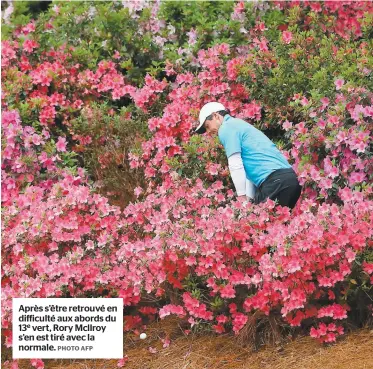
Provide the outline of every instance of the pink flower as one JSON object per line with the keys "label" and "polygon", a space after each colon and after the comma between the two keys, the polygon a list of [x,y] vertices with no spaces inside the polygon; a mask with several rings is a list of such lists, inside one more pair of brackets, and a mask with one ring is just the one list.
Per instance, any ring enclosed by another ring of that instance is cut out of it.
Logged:
{"label": "pink flower", "polygon": [[194,256],[190,256],[186,258],[185,257],[186,265],[191,266],[196,264],[197,262],[196,258]]}
{"label": "pink flower", "polygon": [[32,366],[33,366],[37,369],[42,369],[44,368],[44,364],[42,360],[40,359],[31,359],[30,361]]}
{"label": "pink flower", "polygon": [[366,180],[366,175],[364,172],[358,171],[360,172],[352,172],[348,179],[350,187],[351,186],[355,185],[356,183],[360,183]]}
{"label": "pink flower", "polygon": [[268,47],[268,40],[264,37],[263,36],[260,40],[260,42],[258,44],[260,51],[265,52],[269,50]]}
{"label": "pink flower", "polygon": [[165,339],[161,339],[161,340],[163,344],[163,348],[165,348],[169,347],[170,343],[171,343],[170,339],[166,338]]}
{"label": "pink flower", "polygon": [[291,32],[289,31],[283,31],[282,35],[282,39],[286,44],[290,44],[291,41],[293,37]]}
{"label": "pink flower", "polygon": [[348,248],[345,253],[346,259],[347,257],[348,262],[350,262],[354,261],[356,257],[356,253],[349,248]]}
{"label": "pink flower", "polygon": [[185,312],[182,306],[169,304],[170,305],[165,305],[164,307],[159,310],[159,317],[162,319],[171,314],[174,314],[180,316],[185,316]]}
{"label": "pink flower", "polygon": [[369,263],[365,262],[363,264],[363,268],[365,272],[369,274],[373,274],[373,263]]}
{"label": "pink flower", "polygon": [[188,44],[192,46],[196,44],[197,42],[197,33],[195,29],[193,28],[188,32],[186,33],[189,38],[188,40]]}
{"label": "pink flower", "polygon": [[333,181],[329,178],[322,178],[319,183],[319,187],[323,189],[331,189],[333,184]]}
{"label": "pink flower", "polygon": [[240,330],[244,327],[248,319],[247,315],[246,315],[242,313],[236,313],[232,314],[233,317],[232,321],[233,327],[233,331],[236,333],[234,334],[238,334]]}
{"label": "pink flower", "polygon": [[319,333],[317,329],[313,327],[312,327],[310,331],[310,336],[313,338],[319,338]]}
{"label": "pink flower", "polygon": [[317,113],[313,111],[312,112],[311,111],[309,115],[312,119],[313,118],[317,116]]}
{"label": "pink flower", "polygon": [[127,355],[125,355],[122,359],[118,360],[117,365],[117,367],[122,367],[127,363],[129,359]]}
{"label": "pink flower", "polygon": [[282,124],[282,127],[286,130],[284,131],[289,131],[292,127],[292,123],[287,120]]}
{"label": "pink flower", "polygon": [[324,342],[336,342],[336,334],[331,332],[329,333],[328,333],[324,339]]}
{"label": "pink flower", "polygon": [[339,319],[339,320],[348,318],[347,317],[347,313],[346,309],[342,306],[338,304],[334,304],[332,305],[326,306],[319,309],[318,318],[327,317],[331,317],[334,319]]}
{"label": "pink flower", "polygon": [[56,144],[56,149],[61,152],[66,152],[66,143],[67,145],[66,139],[65,137],[61,137],[61,135],[58,139],[58,142]]}
{"label": "pink flower", "polygon": [[89,250],[94,249],[94,244],[92,240],[88,240],[86,244],[86,249]]}
{"label": "pink flower", "polygon": [[207,172],[212,175],[218,175],[219,173],[220,168],[221,170],[221,166],[220,164],[216,164],[210,163],[206,168]]}
{"label": "pink flower", "polygon": [[344,85],[345,81],[342,79],[337,79],[334,83],[336,87],[336,90],[340,90],[343,85]]}
{"label": "pink flower", "polygon": [[228,317],[224,315],[219,315],[218,317],[217,315],[216,321],[220,324],[224,324],[228,321]]}
{"label": "pink flower", "polygon": [[258,31],[263,32],[268,29],[267,27],[266,29],[265,24],[264,22],[260,22],[256,24],[255,29],[260,30]]}
{"label": "pink flower", "polygon": [[329,98],[325,97],[324,97],[320,99],[320,101],[322,104],[321,111],[324,111],[327,106],[328,106],[330,102]]}
{"label": "pink flower", "polygon": [[22,28],[21,32],[25,35],[26,35],[35,31],[36,27],[35,29],[35,21],[31,21],[31,22],[26,25],[27,26],[22,27]]}
{"label": "pink flower", "polygon": [[304,106],[308,105],[309,103],[308,99],[305,97],[303,97],[301,101],[301,105]]}
{"label": "pink flower", "polygon": [[287,269],[288,273],[294,273],[299,270],[300,270],[302,265],[301,266],[301,261],[294,258],[292,261],[291,259],[287,266]]}
{"label": "pink flower", "polygon": [[244,14],[245,6],[244,1],[240,1],[235,5],[234,10],[234,11],[231,15],[231,19],[233,20],[240,21],[244,21],[245,17]]}
{"label": "pink flower", "polygon": [[225,55],[229,55],[230,53],[230,45],[226,43],[222,43],[222,44],[217,45],[219,54]]}
{"label": "pink flower", "polygon": [[39,47],[39,45],[36,41],[27,39],[29,40],[25,40],[24,44],[23,45],[23,49],[29,53],[33,52],[34,49],[38,47]]}
{"label": "pink flower", "polygon": [[224,286],[220,291],[221,297],[226,298],[234,298],[236,295],[236,293],[233,287],[234,286],[227,284],[229,285]]}
{"label": "pink flower", "polygon": [[38,146],[39,145],[42,143],[41,136],[36,134],[35,133],[32,137],[33,144]]}
{"label": "pink flower", "polygon": [[320,3],[318,2],[317,2],[311,1],[313,2],[309,2],[309,6],[311,7],[312,11],[316,12],[320,12],[322,11],[322,7]]}
{"label": "pink flower", "polygon": [[56,14],[59,14],[60,10],[60,8],[56,5],[54,5],[52,9]]}
{"label": "pink flower", "polygon": [[136,197],[139,197],[140,195],[143,191],[144,190],[140,187],[136,187],[134,190],[134,193]]}
{"label": "pink flower", "polygon": [[308,131],[307,127],[305,127],[305,122],[301,122],[296,125],[296,133],[299,134],[306,134]]}

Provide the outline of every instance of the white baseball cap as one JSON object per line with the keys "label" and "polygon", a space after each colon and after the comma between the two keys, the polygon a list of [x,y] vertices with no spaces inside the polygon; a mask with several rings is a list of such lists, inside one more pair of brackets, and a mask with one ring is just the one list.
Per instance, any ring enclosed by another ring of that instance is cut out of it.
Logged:
{"label": "white baseball cap", "polygon": [[216,102],[209,102],[204,105],[201,109],[199,115],[199,124],[197,128],[196,127],[195,132],[201,134],[206,132],[206,130],[204,126],[203,126],[207,117],[208,117],[213,113],[226,110],[226,109],[223,104]]}

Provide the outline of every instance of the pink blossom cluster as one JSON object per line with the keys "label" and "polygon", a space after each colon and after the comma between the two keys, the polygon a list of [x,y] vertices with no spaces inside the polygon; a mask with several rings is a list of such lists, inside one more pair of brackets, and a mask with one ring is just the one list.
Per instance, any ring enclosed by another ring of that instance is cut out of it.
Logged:
{"label": "pink blossom cluster", "polygon": [[347,313],[346,309],[342,306],[338,304],[334,304],[329,306],[324,306],[323,308],[319,309],[318,316],[316,317],[320,318],[328,316],[332,318],[337,320],[346,319],[347,317]]}
{"label": "pink blossom cluster", "polygon": [[159,317],[162,319],[171,314],[174,314],[182,317],[183,316],[185,315],[185,312],[182,306],[178,306],[170,304],[168,305],[166,305],[159,310]]}
{"label": "pink blossom cluster", "polygon": [[[372,12],[372,6],[371,2],[359,1],[331,1],[319,2],[311,0],[309,1],[292,0],[294,1],[275,1],[274,3],[278,8],[283,10],[297,6],[301,7],[303,9],[309,9],[316,13],[325,14],[329,16],[333,16],[335,20],[332,24],[327,25],[321,22],[318,25],[326,32],[334,33],[346,39],[353,38],[355,39],[362,36],[361,28],[361,24],[359,21],[363,16],[364,12]],[[314,18],[306,15],[305,24],[307,26],[314,22]]]}
{"label": "pink blossom cluster", "polygon": [[245,17],[245,2],[243,1],[238,1],[234,7],[234,10],[231,16],[232,21],[233,20],[236,20],[241,22],[244,21]]}
{"label": "pink blossom cluster", "polygon": [[145,85],[141,88],[137,88],[126,81],[122,74],[117,71],[117,65],[112,61],[103,61],[98,64],[96,72],[86,70],[78,74],[79,84],[87,89],[99,92],[111,92],[111,97],[113,100],[117,100],[128,94],[137,106],[146,112],[148,107],[152,105],[156,100],[158,95],[163,92],[167,85],[167,82],[163,81],[158,81],[149,75],[146,75],[145,80]]}
{"label": "pink blossom cluster", "polygon": [[312,327],[311,330],[310,334],[311,336],[320,340],[320,342],[325,342],[329,343],[331,342],[335,342],[338,335],[342,335],[344,332],[344,330],[342,326],[337,326],[336,324],[332,323],[328,324],[320,323],[318,328],[316,328]]}
{"label": "pink blossom cluster", "polygon": [[247,315],[237,311],[237,305],[233,303],[229,305],[229,309],[232,317],[232,322],[233,330],[237,335],[239,332],[245,325],[247,323],[248,317]]}
{"label": "pink blossom cluster", "polygon": [[212,320],[214,314],[210,311],[208,311],[206,305],[202,303],[198,300],[194,298],[187,292],[185,292],[182,297],[183,297],[183,300],[185,308],[191,317],[195,318],[199,318],[207,321]]}

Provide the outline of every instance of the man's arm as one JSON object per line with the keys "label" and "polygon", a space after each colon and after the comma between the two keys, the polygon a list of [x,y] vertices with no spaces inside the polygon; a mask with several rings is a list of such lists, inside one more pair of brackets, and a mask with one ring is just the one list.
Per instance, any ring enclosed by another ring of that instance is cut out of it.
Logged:
{"label": "man's arm", "polygon": [[252,182],[246,178],[246,196],[250,199],[254,199],[256,190],[256,187],[253,182]]}
{"label": "man's arm", "polygon": [[242,160],[241,153],[237,152],[228,157],[228,164],[230,172],[231,177],[235,186],[238,198],[245,200],[247,196],[252,199],[255,193],[255,187],[252,182],[247,179]]}

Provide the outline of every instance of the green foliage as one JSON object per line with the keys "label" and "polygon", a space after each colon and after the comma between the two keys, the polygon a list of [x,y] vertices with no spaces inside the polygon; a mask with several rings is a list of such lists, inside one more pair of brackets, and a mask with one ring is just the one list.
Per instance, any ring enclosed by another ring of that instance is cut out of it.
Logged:
{"label": "green foliage", "polygon": [[[244,34],[240,32],[241,24],[237,21],[231,20],[234,2],[162,2],[160,8],[158,19],[167,25],[158,34],[167,40],[162,49],[154,40],[154,35],[152,31],[138,32],[140,25],[148,24],[152,17],[150,10],[145,8],[142,12],[137,12],[138,18],[132,18],[128,8],[124,7],[120,2],[103,1],[55,2],[59,9],[58,16],[52,7],[38,7],[32,1],[27,2],[16,2],[16,6],[11,18],[11,26],[6,26],[3,32],[3,39],[11,38],[11,32],[21,25],[25,25],[32,19],[36,19],[37,34],[41,52],[52,48],[56,49],[65,44],[73,47],[72,58],[83,67],[94,69],[101,60],[111,59],[115,51],[120,52],[122,72],[128,80],[137,84],[142,83],[144,75],[150,71],[154,75],[163,76],[162,69],[167,58],[172,62],[180,59],[179,48],[189,48],[187,32],[194,28],[198,34],[197,42],[191,49],[194,54],[201,48],[207,48],[217,43],[225,42],[233,46],[245,44],[247,40]],[[247,24],[254,24],[255,13],[247,10]],[[168,27],[175,27],[174,37]],[[48,23],[52,25],[53,29],[45,29]]]}
{"label": "green foliage", "polygon": [[[226,164],[226,156],[217,138],[213,139],[207,138],[200,135],[193,135],[189,141],[182,144],[184,155],[179,155],[166,159],[167,164],[182,177],[188,178],[193,180],[202,179],[207,182],[217,180],[213,176],[209,174],[206,164],[210,162]],[[229,179],[225,177],[224,181],[226,185],[230,184]]]}
{"label": "green foliage", "polygon": [[244,36],[239,31],[240,26],[239,22],[230,20],[230,16],[233,10],[234,2],[213,2],[209,1],[203,2],[194,1],[190,2],[163,2],[160,13],[160,18],[168,21],[174,26],[179,37],[177,45],[169,45],[170,50],[166,55],[169,59],[172,55],[172,50],[176,50],[177,47],[187,47],[188,38],[187,33],[190,29],[194,28],[197,32],[199,36],[196,44],[193,50],[205,49],[217,43],[227,42],[233,45],[241,45],[245,40]]}
{"label": "green foliage", "polygon": [[[8,39],[11,35],[13,29],[19,26],[24,26],[29,23],[32,19],[36,18],[41,12],[45,11],[51,2],[49,1],[12,1],[14,10],[11,16],[11,24],[2,24],[1,29],[2,36],[2,40]],[[2,12],[5,10],[5,2],[1,2]]]}
{"label": "green foliage", "polygon": [[[267,125],[274,125],[278,123],[279,117],[276,110],[288,105],[294,95],[299,93],[303,96],[317,98],[334,96],[336,92],[334,82],[337,78],[349,81],[350,87],[363,87],[371,90],[373,86],[371,72],[369,76],[363,73],[363,66],[371,65],[372,61],[371,56],[364,55],[360,46],[361,42],[349,41],[342,42],[335,37],[327,37],[312,31],[297,32],[296,37],[296,47],[291,44],[287,45],[279,41],[272,41],[271,57],[276,61],[275,65],[265,67],[256,63],[256,58],[263,57],[261,52],[257,51],[252,59],[240,69],[239,81],[245,83],[250,92],[251,98],[262,101],[265,106],[269,106],[271,111],[268,117]],[[286,118],[295,121],[299,121],[291,108],[287,110],[289,114]],[[254,71],[256,79],[252,79],[250,75]]]}

